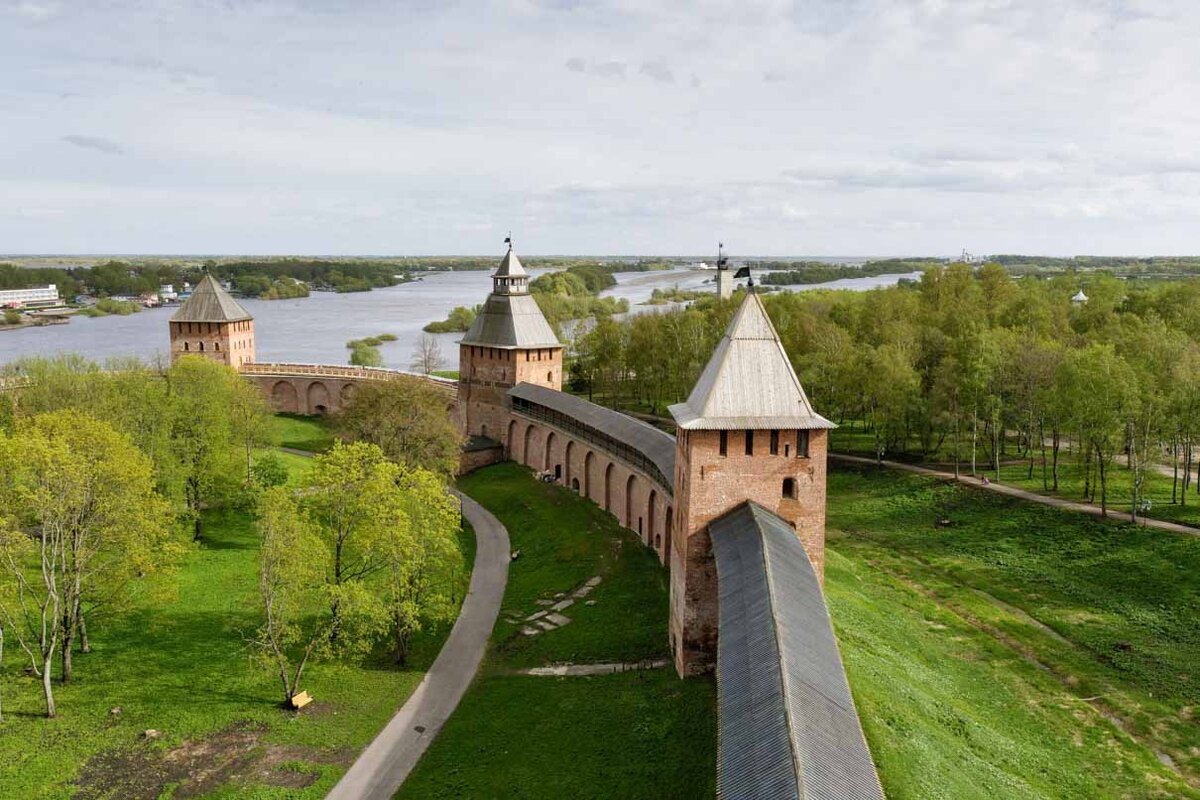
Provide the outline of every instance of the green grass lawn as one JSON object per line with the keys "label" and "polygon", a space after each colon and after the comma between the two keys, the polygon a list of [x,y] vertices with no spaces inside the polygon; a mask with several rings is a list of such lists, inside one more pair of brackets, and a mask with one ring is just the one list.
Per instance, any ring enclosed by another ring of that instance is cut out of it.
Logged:
{"label": "green grass lawn", "polygon": [[[83,783],[76,797],[167,798],[182,783],[190,795],[249,798],[321,798],[412,691],[439,650],[449,626],[417,636],[409,665],[397,669],[383,653],[359,663],[315,664],[302,683],[316,701],[298,715],[280,709],[281,690],[276,677],[252,663],[244,639],[259,622],[256,579],[257,537],[247,513],[218,509],[205,512],[205,542],[189,553],[175,579],[161,581],[161,592],[141,599],[133,612],[115,619],[89,621],[94,653],[76,656],[76,683],[56,690],[60,717],[44,720],[39,684],[22,673],[25,663],[10,638],[0,689],[3,693],[5,720],[0,725],[0,798],[68,797]],[[147,728],[161,731],[161,738],[150,742],[140,736]],[[463,531],[467,551],[474,552],[473,532]]]}
{"label": "green grass lawn", "polygon": [[[476,472],[460,480],[460,487],[503,521],[521,557],[511,564],[504,604],[481,675],[397,796],[401,798],[686,798],[712,796],[715,789],[715,683],[709,678],[679,681],[672,668],[597,677],[546,678],[515,675],[513,670],[539,664],[629,661],[667,657],[667,573],[653,554],[598,507],[563,488],[535,481],[525,467],[507,463]],[[573,620],[564,627],[532,637],[521,634],[522,624],[510,622],[543,608],[534,601],[569,592],[596,575],[603,580],[588,597],[595,605],[579,602],[562,612]]]}
{"label": "green grass lawn", "polygon": [[850,682],[881,778],[890,798],[1103,798],[1200,797],[1200,728],[1193,717],[1200,694],[1200,580],[1200,539],[1110,523],[945,482],[889,471],[831,471],[829,476],[827,592]]}
{"label": "green grass lawn", "polygon": [[313,452],[323,452],[331,448],[335,437],[330,430],[326,418],[287,414],[275,414],[275,427],[280,446]]}
{"label": "green grass lawn", "polygon": [[[1060,451],[1058,491],[1053,491],[1053,481],[1049,465],[1044,489],[1039,453],[1030,478],[1027,459],[1021,460],[1014,451],[1002,457],[999,481],[1004,484],[1076,502],[1084,500],[1085,472],[1077,454],[1072,452],[1065,441]],[[1141,494],[1152,502],[1148,517],[1200,527],[1200,494],[1196,491],[1199,484],[1194,483],[1185,504],[1173,503],[1172,477],[1148,469]],[[849,426],[831,431],[830,451],[874,457],[872,434],[858,427],[851,431]],[[1126,513],[1130,511],[1132,472],[1122,464],[1113,463],[1110,468],[1108,484],[1108,508]],[[923,459],[917,454],[909,452],[886,453],[883,458],[908,463],[920,463],[948,471],[953,471],[952,450],[945,444],[942,451]],[[978,456],[977,473],[996,481],[996,476],[981,447]],[[970,459],[960,462],[961,474],[970,475]],[[1099,507],[1100,497],[1097,487],[1094,503]],[[1092,481],[1097,481],[1096,467],[1092,466]],[[1175,501],[1183,499],[1181,494],[1175,494]]]}

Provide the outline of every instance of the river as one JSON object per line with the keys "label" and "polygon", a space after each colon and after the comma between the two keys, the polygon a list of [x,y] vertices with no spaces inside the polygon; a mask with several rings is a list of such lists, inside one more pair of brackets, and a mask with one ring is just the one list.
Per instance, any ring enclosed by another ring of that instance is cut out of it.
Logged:
{"label": "river", "polygon": [[[489,273],[479,271],[425,273],[418,281],[368,292],[341,294],[315,291],[309,298],[270,301],[239,299],[255,320],[256,355],[259,362],[348,363],[346,341],[386,333],[397,335],[397,341],[383,343],[379,349],[387,367],[408,369],[425,323],[445,318],[453,306],[481,304],[491,287]],[[168,352],[168,321],[175,308],[160,308],[129,315],[94,318],[74,316],[69,324],[0,331],[0,365],[25,356],[74,352],[94,360],[133,355],[149,359]],[[657,307],[638,305],[649,298],[654,288],[700,289],[709,286],[715,272],[683,268],[668,271],[616,273],[617,285],[603,293],[629,300],[632,313]],[[793,287],[797,290],[832,288],[863,290],[895,284],[902,278],[919,277],[919,272],[906,275],[884,275],[835,281],[831,283]],[[438,334],[446,369],[457,369],[459,333]],[[547,270],[529,270],[535,276]]]}

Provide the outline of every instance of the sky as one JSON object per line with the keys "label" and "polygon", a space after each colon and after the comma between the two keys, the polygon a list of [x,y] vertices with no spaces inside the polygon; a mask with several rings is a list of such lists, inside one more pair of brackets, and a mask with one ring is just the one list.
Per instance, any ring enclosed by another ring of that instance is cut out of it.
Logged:
{"label": "sky", "polygon": [[556,0],[439,1],[213,0],[0,0],[0,253],[496,254],[510,229],[520,252],[531,254],[705,254],[723,240],[732,255],[846,256],[993,254],[1200,254],[1200,3],[1100,0],[755,0],[679,2]]}

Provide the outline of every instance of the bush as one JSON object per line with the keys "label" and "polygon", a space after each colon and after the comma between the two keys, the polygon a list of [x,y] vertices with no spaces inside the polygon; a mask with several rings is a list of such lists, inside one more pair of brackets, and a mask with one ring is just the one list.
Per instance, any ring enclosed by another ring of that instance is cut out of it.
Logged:
{"label": "bush", "polygon": [[22,316],[20,312],[14,309],[4,309],[3,322],[6,325],[16,325],[20,323]]}
{"label": "bush", "polygon": [[252,467],[251,472],[253,483],[257,486],[263,488],[270,488],[283,485],[287,482],[289,475],[288,467],[278,455],[272,452],[268,452],[259,456]]}

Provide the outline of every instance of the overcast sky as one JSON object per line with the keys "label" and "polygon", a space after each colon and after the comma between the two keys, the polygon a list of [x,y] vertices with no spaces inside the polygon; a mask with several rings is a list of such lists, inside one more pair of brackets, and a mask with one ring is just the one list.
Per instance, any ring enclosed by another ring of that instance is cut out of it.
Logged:
{"label": "overcast sky", "polygon": [[981,253],[1200,254],[1200,3],[1085,0],[860,0],[672,3],[646,0],[510,2],[249,2],[0,0],[0,253],[306,253],[339,254],[495,253],[509,228],[524,253],[664,254],[709,252],[721,238],[735,255],[879,255]]}

